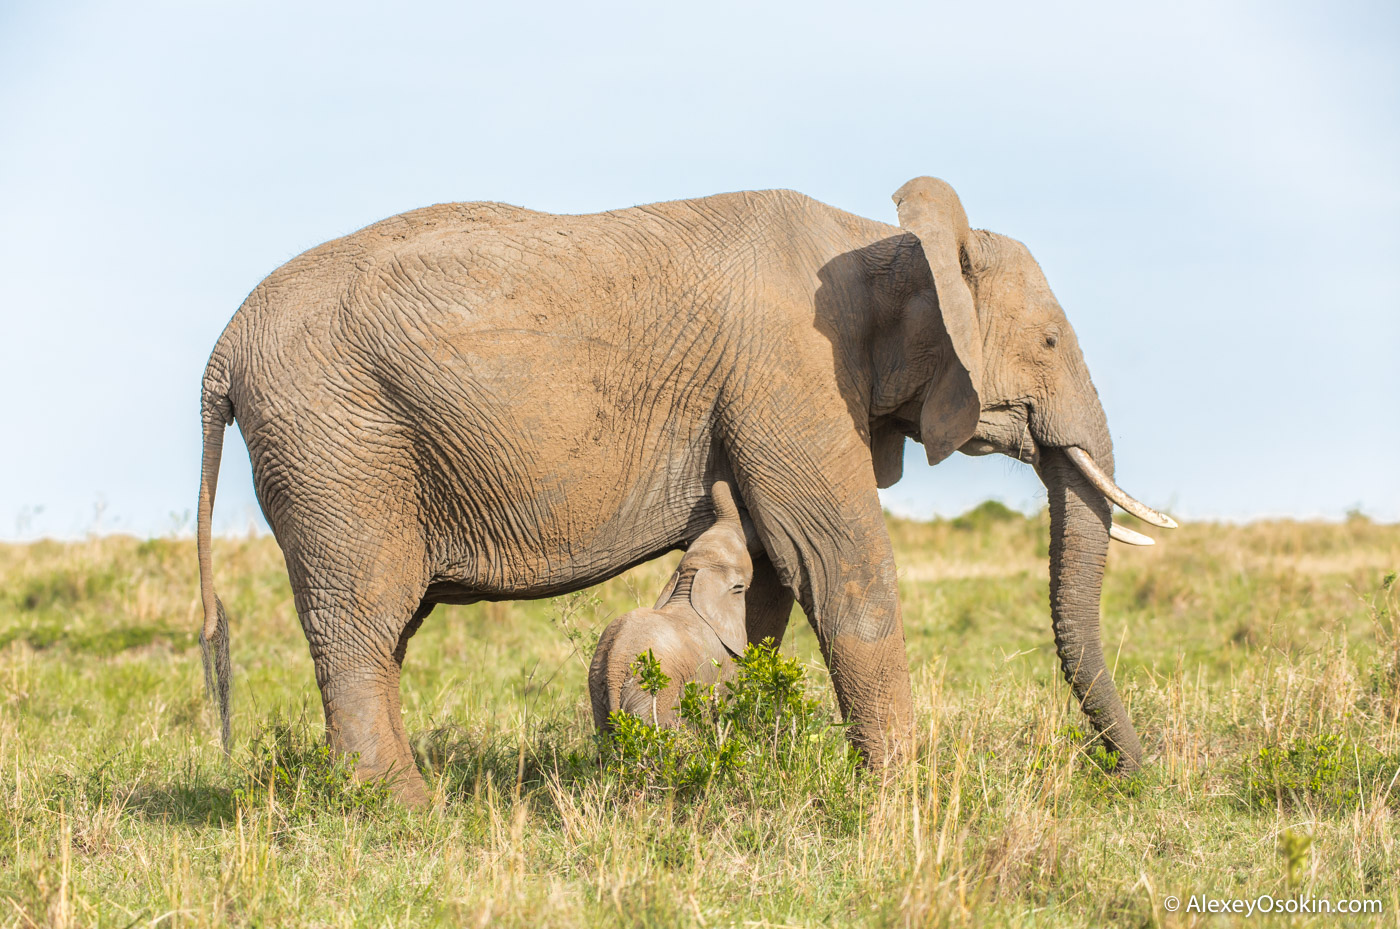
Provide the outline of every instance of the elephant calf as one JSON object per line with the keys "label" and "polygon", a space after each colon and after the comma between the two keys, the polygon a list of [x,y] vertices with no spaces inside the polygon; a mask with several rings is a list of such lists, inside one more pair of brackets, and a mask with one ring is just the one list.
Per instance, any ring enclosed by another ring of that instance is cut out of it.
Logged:
{"label": "elephant calf", "polygon": [[[740,516],[728,483],[718,480],[710,489],[717,522],[691,544],[653,609],[638,608],[611,622],[603,632],[589,671],[589,685],[594,721],[599,730],[607,730],[610,713],[622,710],[663,725],[673,725],[686,681],[714,684],[733,676],[732,657],[739,655],[746,645],[745,594],[754,573]],[[637,657],[650,649],[670,681],[655,697],[645,692],[630,667]]]}

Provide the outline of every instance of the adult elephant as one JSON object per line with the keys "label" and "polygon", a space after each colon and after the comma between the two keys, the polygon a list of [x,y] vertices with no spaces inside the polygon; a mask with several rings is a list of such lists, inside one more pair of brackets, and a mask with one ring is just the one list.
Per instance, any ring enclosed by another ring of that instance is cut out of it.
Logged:
{"label": "adult elephant", "polygon": [[213,589],[209,531],[224,427],[237,418],[250,453],[259,501],[282,549],[322,695],[331,746],[357,755],[362,776],[391,775],[409,802],[426,797],[401,721],[398,679],[408,641],[435,604],[548,597],[592,585],[694,539],[711,519],[705,491],[716,478],[732,479],[762,543],[747,600],[749,638],[782,637],[795,595],[817,634],[852,741],[876,764],[894,754],[910,731],[910,689],[894,562],[876,490],[900,478],[904,437],[923,443],[932,464],[956,451],[1003,453],[1035,465],[1048,490],[1051,513],[1051,609],[1060,662],[1091,722],[1128,769],[1138,766],[1142,749],[1105,666],[1099,642],[1099,590],[1110,533],[1110,498],[1169,524],[1115,488],[1110,433],[1074,334],[1035,262],[1020,242],[969,227],[957,195],[941,180],[919,177],[897,191],[899,228],[851,215],[790,191],[743,192],[581,216],[550,215],[497,204],[445,204],[394,217],[295,257],[255,288],[216,343],[202,383],[203,457],[198,533],[207,676],[219,694],[225,744],[229,734],[227,624]]}

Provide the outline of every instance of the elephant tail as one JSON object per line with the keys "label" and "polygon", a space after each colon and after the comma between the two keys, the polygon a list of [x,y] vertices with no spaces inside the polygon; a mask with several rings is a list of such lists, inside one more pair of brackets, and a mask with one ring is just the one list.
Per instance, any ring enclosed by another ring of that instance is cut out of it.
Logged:
{"label": "elephant tail", "polygon": [[197,545],[203,618],[203,625],[199,636],[206,690],[211,699],[217,698],[220,717],[221,743],[225,752],[229,752],[231,737],[230,685],[231,673],[227,616],[223,605],[215,593],[212,562],[212,513],[220,465],[225,426],[234,419],[226,382],[217,384],[216,365],[212,361],[206,375],[202,399],[203,441],[202,467],[197,522]]}

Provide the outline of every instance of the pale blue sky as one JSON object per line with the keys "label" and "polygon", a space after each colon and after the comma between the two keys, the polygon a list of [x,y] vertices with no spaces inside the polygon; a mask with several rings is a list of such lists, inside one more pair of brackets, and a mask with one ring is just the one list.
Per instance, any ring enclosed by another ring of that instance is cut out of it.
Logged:
{"label": "pale blue sky", "polygon": [[[0,13],[0,537],[80,534],[94,526],[145,533],[168,531],[196,502],[199,454],[198,383],[211,346],[242,298],[274,267],[305,249],[391,214],[438,201],[496,199],[554,212],[582,212],[744,188],[791,187],[848,210],[894,222],[890,193],[913,175],[938,174],[959,190],[972,223],[1027,242],[1076,328],[1115,433],[1120,483],[1143,500],[1189,518],[1338,517],[1351,506],[1386,520],[1400,519],[1400,14],[1396,3],[786,4],[466,4],[4,3]],[[892,509],[918,515],[956,513],[989,496],[1033,508],[1043,496],[1032,473],[1001,458],[954,458],[931,470],[913,445],[904,481],[886,495]],[[245,528],[256,513],[245,451],[234,429],[226,445],[217,524]]]}

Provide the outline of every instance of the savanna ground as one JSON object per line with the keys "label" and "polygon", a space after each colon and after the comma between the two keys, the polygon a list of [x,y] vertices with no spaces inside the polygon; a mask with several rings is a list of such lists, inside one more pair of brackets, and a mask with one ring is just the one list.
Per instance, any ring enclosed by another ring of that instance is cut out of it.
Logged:
{"label": "savanna ground", "polygon": [[[1047,611],[1046,524],[987,505],[957,521],[893,521],[918,724],[913,760],[880,778],[852,768],[838,729],[825,726],[833,701],[812,633],[797,613],[782,651],[802,662],[815,709],[793,700],[768,741],[766,722],[706,780],[662,771],[646,746],[600,757],[587,709],[585,670],[592,638],[610,618],[655,597],[673,557],[568,599],[437,609],[410,646],[403,688],[404,718],[436,799],[426,813],[400,810],[374,788],[353,786],[321,748],[319,699],[277,546],[268,537],[215,541],[217,583],[231,615],[236,721],[233,757],[223,756],[200,674],[194,544],[184,539],[97,538],[84,542],[0,546],[0,925],[512,925],[1170,926],[1241,923],[1400,925],[1400,723],[1400,581],[1400,529],[1355,518],[1343,524],[1186,525],[1152,549],[1113,548],[1104,593],[1105,647],[1151,760],[1134,778],[1103,773],[1112,760],[1084,742],[1084,723],[1058,676]],[[1231,900],[1379,900],[1382,916],[1207,916],[1186,910],[1191,894]]]}

